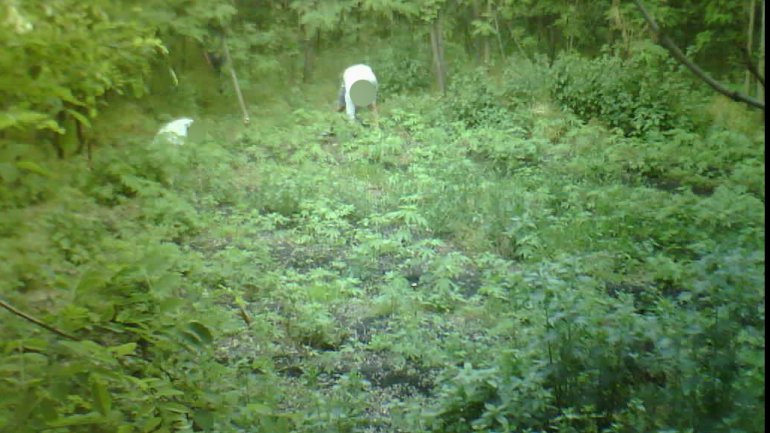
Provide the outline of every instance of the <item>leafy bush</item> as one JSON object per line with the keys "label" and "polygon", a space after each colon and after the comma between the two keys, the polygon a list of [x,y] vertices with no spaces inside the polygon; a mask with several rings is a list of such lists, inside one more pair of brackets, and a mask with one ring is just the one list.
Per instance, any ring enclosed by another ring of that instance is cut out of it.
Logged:
{"label": "leafy bush", "polygon": [[547,67],[541,58],[535,61],[514,57],[505,64],[501,74],[492,74],[485,66],[462,71],[453,75],[449,87],[445,103],[450,119],[463,122],[467,126],[471,128],[482,125],[495,126],[499,125],[512,126],[530,130],[534,119],[528,111],[533,106],[541,106],[548,103],[549,77]]}
{"label": "leafy bush", "polygon": [[[12,317],[4,328],[0,380],[19,392],[0,395],[0,424],[19,432],[53,429],[60,431],[131,431],[138,429],[189,430],[193,425],[213,427],[233,417],[220,411],[234,396],[217,396],[213,390],[226,383],[200,387],[214,375],[230,375],[211,359],[212,329],[221,325],[224,315],[199,312],[195,304],[206,284],[194,254],[173,244],[196,233],[202,221],[194,205],[196,194],[214,197],[200,202],[215,205],[232,178],[221,170],[230,169],[228,154],[210,142],[179,146],[135,140],[132,148],[103,149],[95,154],[93,170],[86,170],[83,161],[45,161],[49,171],[23,158],[15,178],[6,176],[1,187],[29,184],[2,203],[9,212],[0,225],[1,297],[74,337],[72,342]],[[35,156],[25,146],[20,158]],[[29,169],[41,172],[34,177],[24,178]],[[216,156],[220,164],[209,164],[211,156]],[[187,282],[182,275],[197,275]]]}
{"label": "leafy bush", "polygon": [[[749,407],[756,407],[764,397],[746,387],[762,375],[757,359],[763,349],[750,331],[762,322],[760,294],[761,271],[752,257],[738,251],[720,251],[719,266],[710,257],[695,266],[696,276],[691,286],[698,294],[688,292],[677,301],[660,299],[651,314],[640,313],[630,296],[624,295],[614,299],[594,290],[590,279],[582,279],[585,286],[567,283],[565,269],[540,270],[537,278],[523,277],[528,286],[511,292],[505,301],[512,308],[522,308],[516,315],[518,323],[529,323],[529,330],[518,329],[518,337],[499,352],[489,364],[456,368],[449,372],[435,406],[428,414],[429,423],[435,432],[492,431],[526,429],[572,432],[585,431],[653,431],[657,429],[719,431],[762,431],[756,416],[739,416]],[[748,290],[737,290],[723,278],[738,278]],[[745,281],[740,275],[738,262],[752,270]],[[719,267],[717,273],[703,274],[703,265]]]}
{"label": "leafy bush", "polygon": [[378,78],[379,90],[378,99],[385,101],[392,95],[413,92],[427,89],[431,86],[430,53],[425,50],[415,46],[411,37],[402,40],[395,40],[390,44],[380,48],[370,56],[370,62]]}
{"label": "leafy bush", "polygon": [[0,67],[6,75],[0,88],[0,131],[9,130],[23,131],[48,130],[60,134],[65,132],[62,122],[65,115],[75,119],[83,127],[88,127],[98,111],[97,102],[109,92],[129,92],[138,96],[145,92],[145,82],[155,60],[166,53],[163,43],[153,35],[155,30],[129,17],[115,13],[110,2],[104,1],[91,5],[70,1],[52,3],[35,1],[26,3],[15,12],[30,24],[26,29],[15,29],[7,25],[0,26],[0,38],[13,41],[0,57]]}
{"label": "leafy bush", "polygon": [[467,146],[469,154],[486,162],[501,174],[511,174],[517,169],[536,164],[541,154],[541,148],[544,144],[542,140],[532,137],[528,137],[528,133],[521,128],[514,127],[506,130],[487,128],[478,128],[471,133],[463,134],[461,140]]}
{"label": "leafy bush", "polygon": [[448,87],[445,105],[450,119],[463,122],[466,126],[471,128],[482,125],[496,125],[506,121],[510,114],[505,105],[503,98],[504,93],[488,75],[486,68],[477,68],[477,69],[461,72],[454,75]]}
{"label": "leafy bush", "polygon": [[627,135],[640,135],[677,128],[690,129],[694,128],[693,117],[684,107],[694,105],[695,101],[688,83],[677,74],[668,53],[660,47],[646,47],[626,60],[606,54],[594,59],[589,59],[573,54],[560,55],[553,64],[552,94],[556,101],[573,111],[585,121],[596,118],[610,126],[619,128]]}
{"label": "leafy bush", "polygon": [[504,103],[509,105],[518,102],[538,102],[542,103],[547,102],[550,96],[550,89],[552,85],[547,60],[543,57],[537,57],[533,59],[511,56],[504,65],[500,83],[504,93]]}

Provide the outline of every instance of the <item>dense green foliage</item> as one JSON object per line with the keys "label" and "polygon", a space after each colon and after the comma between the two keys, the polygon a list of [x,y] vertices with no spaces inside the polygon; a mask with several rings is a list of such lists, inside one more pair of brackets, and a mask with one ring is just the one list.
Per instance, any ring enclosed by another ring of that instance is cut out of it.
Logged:
{"label": "dense green foliage", "polygon": [[[226,0],[77,3],[0,1],[0,39],[10,42],[0,56],[0,301],[53,328],[54,332],[0,308],[0,432],[331,432],[490,433],[763,432],[765,417],[765,193],[763,115],[708,92],[645,37],[632,5],[623,2],[368,0],[238,2]],[[695,58],[745,40],[741,2],[708,1],[704,7],[680,1],[652,3],[654,11]],[[381,81],[378,127],[349,122],[331,109],[341,68],[359,60],[372,64]],[[429,26],[443,16],[450,71],[447,95],[434,95]],[[227,42],[253,119],[247,127],[240,124],[230,75],[207,65],[201,51],[217,55]],[[180,114],[196,117],[186,143],[178,147],[152,137],[160,124]],[[730,61],[705,65],[722,78],[744,79]]]}
{"label": "dense green foliage", "polygon": [[694,98],[682,98],[693,89],[686,88],[682,80],[669,79],[674,75],[669,64],[673,62],[662,48],[641,52],[627,60],[612,56],[605,55],[594,60],[587,60],[577,57],[560,57],[554,67],[555,78],[554,91],[555,99],[585,120],[596,118],[603,119],[609,126],[619,128],[627,135],[646,135],[652,132],[669,131],[676,128],[691,129],[692,115],[685,109],[704,103]]}

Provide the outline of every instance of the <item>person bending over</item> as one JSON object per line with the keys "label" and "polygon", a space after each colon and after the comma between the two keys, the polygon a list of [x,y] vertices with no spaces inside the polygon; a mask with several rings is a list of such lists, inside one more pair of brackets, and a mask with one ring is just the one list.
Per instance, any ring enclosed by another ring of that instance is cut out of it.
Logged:
{"label": "person bending over", "polygon": [[368,65],[362,64],[357,64],[347,68],[343,73],[341,86],[338,98],[338,112],[346,111],[348,117],[352,120],[357,120],[356,111],[356,107],[370,107],[374,115],[375,126],[378,122],[378,116],[376,102],[376,96],[378,84],[373,71]]}

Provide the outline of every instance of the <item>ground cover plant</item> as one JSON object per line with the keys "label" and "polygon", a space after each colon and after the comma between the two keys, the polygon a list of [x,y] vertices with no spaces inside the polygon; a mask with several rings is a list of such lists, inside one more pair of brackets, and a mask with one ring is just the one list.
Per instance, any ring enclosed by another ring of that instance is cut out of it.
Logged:
{"label": "ground cover plant", "polygon": [[[562,15],[563,2],[549,1],[527,9],[509,2],[269,2],[249,10],[238,2],[211,0],[189,10],[183,2],[150,2],[125,11],[109,0],[69,9],[70,3],[4,2],[2,36],[15,42],[2,64],[25,62],[14,74],[16,86],[0,89],[0,432],[401,432],[405,433],[526,432],[764,432],[765,209],[763,113],[705,89],[647,38],[632,5],[601,1]],[[684,6],[656,9],[675,37],[698,35],[689,54],[721,49],[745,36],[744,22],[728,20],[739,6],[724,1],[701,13]],[[333,111],[340,60],[368,61],[384,74],[378,123],[366,112],[358,124]],[[71,64],[34,67],[57,54],[45,35],[64,31],[81,40],[94,27],[109,44],[130,44],[123,56],[84,42]],[[209,65],[223,32],[228,39],[252,122],[242,124],[230,73]],[[152,138],[161,123],[181,114],[196,117],[183,146]],[[450,68],[433,83],[435,44],[414,47],[400,29],[431,40],[442,32]],[[102,64],[103,72],[72,78],[76,62]],[[730,69],[719,76],[742,85],[744,76]],[[356,32],[339,35],[340,20]],[[362,41],[378,49],[355,51]],[[120,94],[133,87],[140,99]],[[540,27],[551,22],[558,34]]]}

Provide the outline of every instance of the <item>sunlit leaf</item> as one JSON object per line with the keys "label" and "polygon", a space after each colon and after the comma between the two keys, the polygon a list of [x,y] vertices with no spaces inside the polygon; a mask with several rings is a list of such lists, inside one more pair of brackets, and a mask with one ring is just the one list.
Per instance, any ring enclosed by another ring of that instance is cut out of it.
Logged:
{"label": "sunlit leaf", "polygon": [[32,161],[18,161],[15,165],[20,169],[34,173],[43,176],[48,177],[52,177],[52,174],[47,170],[38,164]]}

